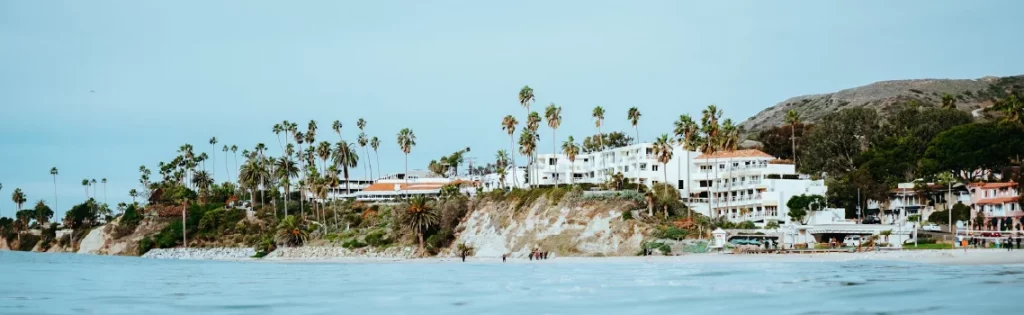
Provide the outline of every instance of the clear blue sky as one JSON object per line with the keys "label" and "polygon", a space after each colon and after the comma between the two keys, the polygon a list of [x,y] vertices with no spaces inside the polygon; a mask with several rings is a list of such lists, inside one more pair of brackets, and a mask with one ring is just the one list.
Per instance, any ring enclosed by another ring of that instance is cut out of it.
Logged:
{"label": "clear blue sky", "polygon": [[[199,150],[209,150],[208,137],[248,149],[263,141],[276,156],[279,147],[270,126],[284,119],[305,123],[314,118],[320,122],[320,139],[338,140],[329,130],[330,121],[342,119],[347,140],[355,142],[355,119],[368,119],[367,133],[381,138],[380,158],[385,172],[402,170],[402,158],[394,136],[403,126],[414,129],[419,143],[410,157],[410,168],[423,168],[428,161],[468,145],[480,161],[493,161],[494,152],[509,145],[498,124],[506,113],[525,119],[515,95],[525,83],[536,89],[537,109],[553,101],[563,107],[564,122],[557,135],[581,138],[594,132],[589,110],[600,104],[608,110],[607,130],[627,130],[626,111],[632,105],[642,109],[640,133],[644,141],[671,130],[671,122],[681,113],[694,113],[715,102],[737,122],[790,96],[828,92],[883,80],[917,78],[973,78],[1024,73],[1022,41],[1024,1],[732,1],[489,1],[310,1],[296,2],[242,1],[123,1],[0,1],[0,196],[0,214],[10,216],[15,208],[9,197],[16,186],[25,190],[32,204],[41,198],[53,205],[53,185],[47,170],[58,166],[59,213],[84,199],[82,178],[108,178],[109,203],[128,200],[127,190],[138,187],[138,167],[172,159],[179,144],[191,143]],[[550,129],[543,127],[540,150],[551,151]],[[226,176],[218,147],[218,182]]]}

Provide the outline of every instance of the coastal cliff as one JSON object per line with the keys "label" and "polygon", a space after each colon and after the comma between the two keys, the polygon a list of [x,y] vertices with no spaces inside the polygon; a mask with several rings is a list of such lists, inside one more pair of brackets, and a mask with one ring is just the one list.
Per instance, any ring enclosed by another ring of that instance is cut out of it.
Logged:
{"label": "coastal cliff", "polygon": [[559,256],[632,256],[641,251],[644,241],[654,231],[650,225],[635,219],[624,219],[623,212],[629,212],[640,208],[639,199],[632,195],[588,196],[570,192],[568,196],[561,198],[555,193],[544,194],[532,200],[527,196],[497,200],[485,197],[480,199],[475,208],[455,230],[459,233],[446,254],[453,255],[460,244],[472,248],[471,256],[486,257],[498,257],[506,253],[514,257],[526,257],[533,250],[552,252]]}

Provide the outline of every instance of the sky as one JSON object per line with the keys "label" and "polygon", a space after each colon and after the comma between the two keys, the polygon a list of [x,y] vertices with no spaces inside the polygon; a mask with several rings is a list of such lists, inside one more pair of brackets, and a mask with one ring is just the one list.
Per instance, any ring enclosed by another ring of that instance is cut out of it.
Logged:
{"label": "sky", "polygon": [[[86,198],[81,179],[109,179],[95,191],[99,200],[112,204],[131,200],[127,191],[140,187],[138,167],[145,164],[156,173],[158,162],[172,160],[179,145],[190,143],[197,152],[210,151],[209,137],[217,137],[215,177],[218,183],[236,175],[233,156],[226,160],[219,148],[226,143],[246,150],[264,142],[274,156],[281,152],[271,126],[283,120],[298,122],[302,130],[311,118],[319,122],[318,140],[338,141],[329,124],[342,120],[345,141],[356,142],[356,119],[367,119],[366,134],[380,138],[379,158],[383,174],[403,170],[403,156],[394,139],[401,128],[412,128],[419,143],[408,157],[410,169],[422,169],[431,160],[468,146],[479,163],[492,162],[497,149],[509,149],[509,140],[498,124],[505,115],[513,114],[523,123],[526,113],[516,100],[519,89],[528,83],[536,92],[536,112],[552,102],[562,107],[563,124],[557,131],[558,144],[571,134],[579,141],[596,132],[590,112],[597,104],[607,109],[605,130],[633,131],[625,116],[631,106],[640,108],[639,138],[645,142],[671,130],[671,123],[681,114],[696,115],[709,104],[716,104],[737,123],[776,103],[793,96],[831,92],[884,80],[928,78],[971,78],[1024,74],[1021,36],[1024,1],[1006,0],[970,1],[464,1],[65,1],[0,1],[0,215],[11,216],[16,208],[10,197],[16,187],[28,194],[28,208],[41,199],[53,207],[56,194],[58,216]],[[538,147],[543,154],[552,151],[551,130],[544,125]],[[57,166],[56,188],[48,170]],[[360,179],[365,173],[357,169],[352,176]]]}

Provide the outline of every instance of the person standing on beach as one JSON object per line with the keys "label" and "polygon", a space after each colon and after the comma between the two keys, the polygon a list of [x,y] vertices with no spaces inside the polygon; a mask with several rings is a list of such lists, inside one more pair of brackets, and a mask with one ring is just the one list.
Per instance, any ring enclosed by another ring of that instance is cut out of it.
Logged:
{"label": "person standing on beach", "polygon": [[505,263],[506,261],[507,254],[503,254],[502,257],[502,262]]}
{"label": "person standing on beach", "polygon": [[1020,249],[1021,239],[1021,237],[1019,236],[1014,240],[1016,241],[1016,245],[1017,249]]}

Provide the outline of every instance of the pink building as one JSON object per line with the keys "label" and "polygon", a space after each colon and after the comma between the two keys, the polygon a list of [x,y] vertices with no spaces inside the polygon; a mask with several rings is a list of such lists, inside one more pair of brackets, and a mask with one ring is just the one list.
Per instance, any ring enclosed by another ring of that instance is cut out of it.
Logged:
{"label": "pink building", "polygon": [[986,219],[983,227],[975,227],[994,230],[1020,230],[1024,213],[1020,206],[1020,194],[1018,183],[1012,182],[984,183],[974,183],[969,186],[971,198],[972,208],[971,214],[972,220],[972,225],[977,216],[981,215]]}

